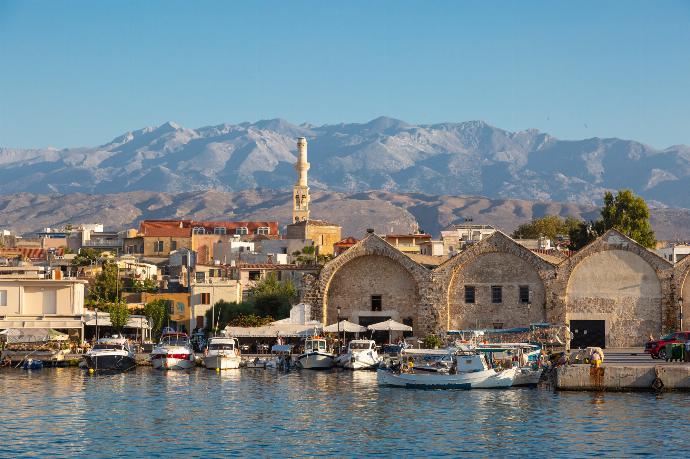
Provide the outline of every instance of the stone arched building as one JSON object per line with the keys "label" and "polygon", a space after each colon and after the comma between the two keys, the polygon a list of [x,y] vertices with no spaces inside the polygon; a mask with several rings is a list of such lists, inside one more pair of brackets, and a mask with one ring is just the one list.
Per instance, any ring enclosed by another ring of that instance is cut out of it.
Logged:
{"label": "stone arched building", "polygon": [[673,276],[673,289],[675,293],[674,303],[676,315],[679,319],[682,311],[683,317],[682,324],[678,323],[678,327],[682,326],[684,330],[690,329],[690,256],[686,256],[675,265]]}
{"label": "stone arched building", "polygon": [[412,326],[416,335],[430,332],[429,324],[438,322],[436,318],[429,318],[436,312],[425,306],[431,271],[414,261],[374,234],[371,234],[325,265],[317,279],[312,279],[302,301],[312,304],[312,311],[316,311],[314,318],[325,323],[334,323],[337,318],[337,308],[340,307],[340,318],[364,325],[379,322],[389,318]]}
{"label": "stone arched building", "polygon": [[337,307],[341,308],[341,317],[364,325],[388,318],[411,324],[417,336],[457,329],[525,326],[537,322],[570,325],[575,337],[573,346],[595,344],[610,347],[640,346],[650,333],[656,336],[677,327],[680,302],[690,312],[690,256],[673,267],[670,263],[615,230],[611,230],[569,258],[537,253],[522,246],[499,231],[431,270],[419,264],[373,233],[324,266],[318,277],[306,278],[303,300],[313,306],[314,318],[325,323],[335,323]]}
{"label": "stone arched building", "polygon": [[438,289],[442,290],[441,316],[445,318],[444,329],[494,328],[515,327],[547,320],[547,287],[553,278],[556,266],[535,253],[519,244],[501,232],[497,232],[445,262],[434,270],[434,276]]}

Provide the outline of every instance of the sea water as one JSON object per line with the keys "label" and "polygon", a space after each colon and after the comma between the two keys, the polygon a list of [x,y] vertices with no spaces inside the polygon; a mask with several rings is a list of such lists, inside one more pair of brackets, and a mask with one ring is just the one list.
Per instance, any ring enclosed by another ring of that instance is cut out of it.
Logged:
{"label": "sea water", "polygon": [[270,457],[320,456],[329,457],[456,457],[477,456],[518,457],[655,456],[686,457],[690,446],[690,394],[556,392],[545,389],[474,390],[470,391],[416,390],[377,387],[375,372],[327,371],[294,371],[287,373],[257,369],[228,370],[220,373],[203,369],[164,372],[142,367],[125,374],[91,375],[74,367],[29,371],[0,369],[0,457],[229,457],[233,456]]}

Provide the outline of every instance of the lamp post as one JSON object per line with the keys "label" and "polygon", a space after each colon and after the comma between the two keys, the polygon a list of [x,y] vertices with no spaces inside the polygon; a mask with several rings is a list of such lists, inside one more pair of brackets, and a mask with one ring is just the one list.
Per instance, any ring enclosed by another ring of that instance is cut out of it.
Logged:
{"label": "lamp post", "polygon": [[[341,308],[339,305],[337,308],[337,329],[338,339],[340,339],[340,318]],[[341,346],[342,348],[342,343],[340,343],[338,350],[338,354],[340,354]]]}
{"label": "lamp post", "polygon": [[680,330],[678,331],[684,331],[683,322],[683,298],[679,298],[678,300],[679,318],[679,324]]}
{"label": "lamp post", "polygon": [[99,338],[98,320],[98,309],[96,306],[95,310],[96,326],[96,340],[100,339]]}

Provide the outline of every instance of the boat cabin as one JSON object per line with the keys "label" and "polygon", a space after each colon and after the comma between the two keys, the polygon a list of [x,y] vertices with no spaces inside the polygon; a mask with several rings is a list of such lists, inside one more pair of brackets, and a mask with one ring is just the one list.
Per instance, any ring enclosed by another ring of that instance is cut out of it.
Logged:
{"label": "boat cabin", "polygon": [[460,354],[456,356],[456,368],[457,373],[466,373],[482,371],[488,370],[489,368],[484,354]]}
{"label": "boat cabin", "polygon": [[321,338],[308,338],[305,342],[305,352],[314,352],[321,351],[326,352],[327,348],[327,344],[325,339]]}
{"label": "boat cabin", "polygon": [[372,350],[376,348],[376,343],[372,340],[351,340],[348,345],[348,350],[353,351]]}
{"label": "boat cabin", "polygon": [[233,351],[236,349],[240,349],[236,338],[210,338],[207,349],[210,351],[218,351],[222,350]]}
{"label": "boat cabin", "polygon": [[188,336],[184,333],[168,333],[162,335],[160,342],[161,345],[180,346],[186,346],[191,345]]}

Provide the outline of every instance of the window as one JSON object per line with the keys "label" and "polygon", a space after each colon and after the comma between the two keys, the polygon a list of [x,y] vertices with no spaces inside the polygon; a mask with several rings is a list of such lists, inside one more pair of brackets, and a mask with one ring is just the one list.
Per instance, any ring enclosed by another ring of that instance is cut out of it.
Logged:
{"label": "window", "polygon": [[0,290],[0,306],[7,306],[7,290]]}
{"label": "window", "polygon": [[195,227],[192,229],[192,233],[195,234],[206,234],[206,231],[204,227]]}
{"label": "window", "polygon": [[519,286],[519,302],[522,303],[530,303],[529,287],[527,286]]}
{"label": "window", "polygon": [[249,271],[249,272],[248,276],[249,280],[255,281],[260,279],[260,271]]}
{"label": "window", "polygon": [[177,250],[177,241],[171,241],[170,245],[171,251]]}
{"label": "window", "polygon": [[371,295],[371,310],[374,311],[382,311],[382,295]]}
{"label": "window", "polygon": [[225,235],[227,231],[228,230],[224,227],[215,227],[214,230],[214,234],[221,235]]}
{"label": "window", "polygon": [[502,287],[500,286],[492,286],[491,289],[491,295],[492,303],[496,304],[501,303],[502,303]]}
{"label": "window", "polygon": [[270,228],[268,227],[258,227],[256,231],[256,234],[265,235],[269,235],[270,233]]}
{"label": "window", "polygon": [[475,287],[473,286],[465,286],[465,303],[467,303],[471,304],[475,303]]}
{"label": "window", "polygon": [[237,227],[239,228],[235,228],[235,234],[238,235],[247,235],[248,233],[248,228],[246,227]]}
{"label": "window", "polygon": [[164,250],[164,242],[162,241],[155,241],[154,244],[154,252],[163,252]]}
{"label": "window", "polygon": [[195,279],[197,283],[204,283],[205,281],[205,272],[196,272],[195,275]]}
{"label": "window", "polygon": [[[410,317],[409,317],[402,320],[403,324],[413,327],[413,319]],[[411,331],[404,331],[403,334],[403,338],[407,338],[413,336],[413,332]]]}
{"label": "window", "polygon": [[210,293],[201,293],[200,296],[200,304],[202,304],[206,305],[210,304]]}
{"label": "window", "polygon": [[169,314],[172,315],[175,313],[174,306],[174,302],[171,300],[166,300],[166,303],[168,311]]}

